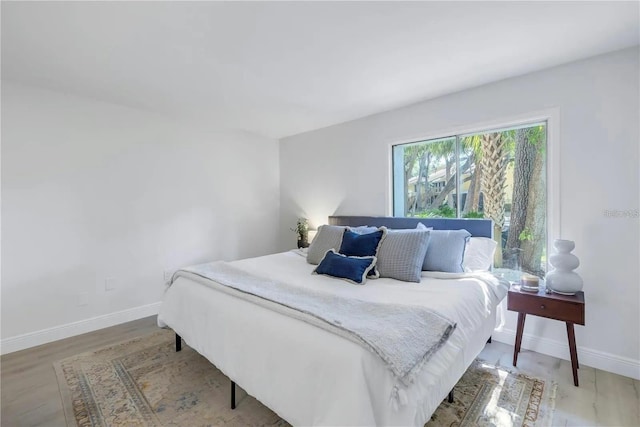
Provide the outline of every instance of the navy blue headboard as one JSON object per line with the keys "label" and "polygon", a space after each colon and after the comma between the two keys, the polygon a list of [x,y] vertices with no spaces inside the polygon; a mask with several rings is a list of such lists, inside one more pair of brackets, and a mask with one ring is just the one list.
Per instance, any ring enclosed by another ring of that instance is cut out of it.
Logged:
{"label": "navy blue headboard", "polygon": [[463,219],[441,218],[420,218],[398,217],[352,216],[329,216],[329,225],[358,226],[363,226],[363,225],[380,227],[385,226],[391,229],[411,229],[416,227],[419,221],[428,227],[432,227],[435,230],[452,230],[465,229],[470,232],[473,237],[486,237],[493,238],[493,224],[492,220],[486,219]]}

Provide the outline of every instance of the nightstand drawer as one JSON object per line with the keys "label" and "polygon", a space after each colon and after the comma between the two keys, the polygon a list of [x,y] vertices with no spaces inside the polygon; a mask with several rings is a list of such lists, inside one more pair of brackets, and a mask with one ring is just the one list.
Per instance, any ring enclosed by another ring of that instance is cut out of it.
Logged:
{"label": "nightstand drawer", "polygon": [[584,304],[574,303],[566,301],[549,298],[534,294],[528,294],[516,292],[510,292],[508,302],[508,309],[524,313],[582,325],[584,324]]}

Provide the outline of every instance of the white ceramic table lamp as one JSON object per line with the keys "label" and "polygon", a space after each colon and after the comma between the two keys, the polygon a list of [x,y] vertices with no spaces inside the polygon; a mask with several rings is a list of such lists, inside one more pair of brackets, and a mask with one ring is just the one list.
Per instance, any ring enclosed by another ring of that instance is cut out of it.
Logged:
{"label": "white ceramic table lamp", "polygon": [[556,293],[566,295],[574,295],[583,288],[583,279],[576,273],[572,271],[580,265],[579,258],[570,252],[576,247],[574,241],[559,239],[554,240],[554,247],[557,252],[550,256],[549,262],[555,268],[547,273],[545,279],[546,283],[546,287]]}

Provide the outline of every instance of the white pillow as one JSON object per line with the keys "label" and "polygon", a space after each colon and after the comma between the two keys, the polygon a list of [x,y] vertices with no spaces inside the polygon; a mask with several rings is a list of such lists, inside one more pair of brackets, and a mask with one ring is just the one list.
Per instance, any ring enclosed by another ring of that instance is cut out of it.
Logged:
{"label": "white pillow", "polygon": [[491,238],[481,237],[471,237],[467,243],[466,246],[462,265],[464,272],[468,272],[489,271],[493,263],[495,251],[497,247],[497,242]]}
{"label": "white pillow", "polygon": [[478,275],[466,272],[456,273],[447,272],[433,271],[421,271],[421,278],[448,279],[455,279],[464,278],[475,277]]}

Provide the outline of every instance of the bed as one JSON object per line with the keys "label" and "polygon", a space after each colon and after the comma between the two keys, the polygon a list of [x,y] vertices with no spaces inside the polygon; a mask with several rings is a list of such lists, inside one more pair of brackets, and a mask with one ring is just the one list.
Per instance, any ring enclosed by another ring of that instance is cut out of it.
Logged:
{"label": "bed", "polygon": [[[496,307],[506,294],[507,286],[489,273],[431,274],[425,272],[419,283],[409,283],[387,278],[368,280],[365,286],[354,286],[330,277],[312,274],[314,267],[297,250],[229,263],[236,268],[271,280],[357,298],[372,304],[392,302],[398,303],[423,304],[455,321],[456,327],[449,337],[422,367],[410,385],[398,387],[398,381],[379,356],[358,344],[328,330],[289,316],[281,311],[237,297],[233,292],[221,292],[210,280],[189,272],[178,273],[165,294],[158,317],[159,326],[172,328],[191,347],[204,356],[235,383],[293,425],[424,425],[487,343],[495,327]],[[337,216],[329,218],[329,224],[349,226],[384,226],[390,229],[414,229],[419,222],[436,230],[467,230],[475,237],[492,237],[492,222],[485,220],[442,219]]]}

